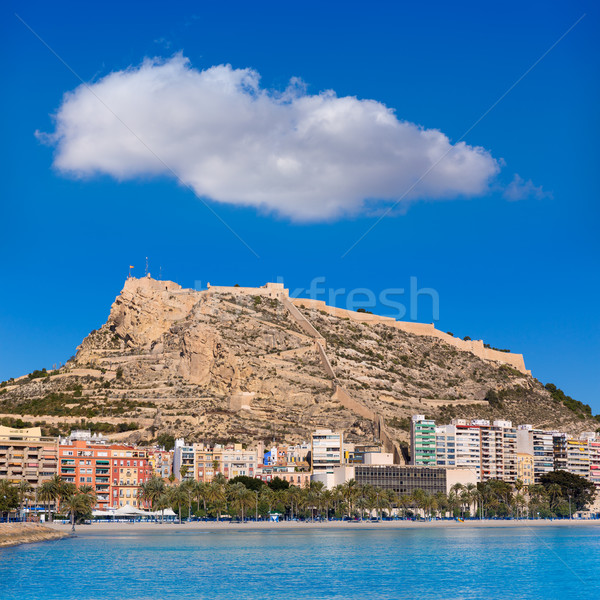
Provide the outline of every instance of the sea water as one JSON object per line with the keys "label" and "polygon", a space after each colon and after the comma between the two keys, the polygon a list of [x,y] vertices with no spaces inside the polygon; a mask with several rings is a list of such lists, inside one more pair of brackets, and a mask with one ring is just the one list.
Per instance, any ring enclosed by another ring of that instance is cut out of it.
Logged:
{"label": "sea water", "polygon": [[25,545],[0,550],[0,599],[122,600],[171,599],[205,599],[210,600],[267,599],[454,599],[600,599],[600,527],[582,525],[575,527],[513,527],[384,529],[377,526],[357,529],[320,529],[312,528],[257,530],[245,529],[206,531],[169,531],[109,532],[86,533],[83,525],[75,538]]}

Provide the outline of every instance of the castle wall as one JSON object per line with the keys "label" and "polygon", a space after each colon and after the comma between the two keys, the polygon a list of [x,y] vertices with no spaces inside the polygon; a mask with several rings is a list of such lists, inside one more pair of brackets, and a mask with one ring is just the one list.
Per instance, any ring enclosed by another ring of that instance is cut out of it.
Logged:
{"label": "castle wall", "polygon": [[328,306],[324,301],[300,298],[291,298],[290,302],[297,306],[324,312],[329,315],[343,319],[348,319],[352,321],[370,325],[384,324],[415,335],[430,336],[440,339],[462,351],[469,351],[483,360],[501,362],[509,365],[526,374],[532,373],[525,368],[524,358],[522,354],[500,352],[496,350],[485,348],[482,340],[463,340],[436,329],[433,324],[427,324],[414,322],[398,321],[392,318],[378,315],[353,311],[336,307]]}
{"label": "castle wall", "polygon": [[208,292],[225,293],[236,295],[255,295],[272,298],[276,298],[280,299],[289,295],[289,290],[281,283],[274,283],[270,282],[260,287],[222,286],[214,286],[209,283],[207,284]]}
{"label": "castle wall", "polygon": [[323,347],[326,347],[326,341],[325,339],[304,316],[292,302],[286,297],[282,297],[281,301],[297,324],[312,338],[317,340],[321,343]]}

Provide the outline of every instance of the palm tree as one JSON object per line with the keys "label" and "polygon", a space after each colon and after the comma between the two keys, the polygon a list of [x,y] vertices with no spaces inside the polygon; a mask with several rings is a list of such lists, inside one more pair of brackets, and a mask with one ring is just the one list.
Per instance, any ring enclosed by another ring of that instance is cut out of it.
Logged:
{"label": "palm tree", "polygon": [[86,513],[91,509],[92,503],[92,498],[87,494],[81,493],[77,493],[66,497],[62,501],[62,505],[70,514],[71,530],[74,534],[75,530],[75,518],[77,513]]}
{"label": "palm tree", "polygon": [[321,504],[325,514],[325,519],[329,522],[329,510],[333,503],[334,497],[332,491],[328,490],[323,490],[321,498]]}
{"label": "palm tree", "polygon": [[412,500],[410,496],[406,494],[402,494],[399,498],[398,500],[399,504],[402,508],[403,512],[403,517],[406,518],[406,515],[408,507],[412,505]]}
{"label": "palm tree", "polygon": [[19,511],[22,516],[23,512],[25,501],[29,498],[33,488],[30,483],[25,480],[20,480],[16,487],[19,503]]}
{"label": "palm tree", "polygon": [[90,504],[91,506],[95,506],[97,502],[97,495],[93,487],[89,485],[84,485],[79,488],[79,492],[90,497]]}
{"label": "palm tree", "polygon": [[522,517],[523,515],[523,510],[526,505],[526,501],[524,495],[517,493],[515,497],[515,504],[517,508],[517,518],[519,518],[519,509]]}
{"label": "palm tree", "polygon": [[465,486],[465,491],[467,492],[468,504],[469,513],[471,513],[471,509],[475,507],[475,503],[477,495],[477,485],[473,483],[469,483]]}
{"label": "palm tree", "polygon": [[208,491],[209,489],[207,484],[203,482],[199,481],[195,483],[195,493],[197,501],[198,509],[200,506],[200,502],[202,499],[204,513],[206,516],[207,507],[206,502],[207,504]]}
{"label": "palm tree", "polygon": [[304,499],[305,503],[305,507],[311,509],[311,520],[314,520],[314,513],[315,509],[319,510],[321,503],[321,498],[324,487],[324,483],[317,481],[311,481],[308,488]]}
{"label": "palm tree", "polygon": [[59,496],[59,490],[54,479],[44,481],[40,487],[38,493],[38,498],[46,504],[46,517],[48,521],[52,522],[52,515],[51,504],[56,502]]}
{"label": "palm tree", "polygon": [[562,498],[562,489],[560,485],[553,483],[547,487],[547,492],[550,498],[550,507],[553,511],[556,509]]}
{"label": "palm tree", "polygon": [[302,489],[295,486],[290,486],[286,492],[285,496],[286,500],[289,503],[292,520],[294,517],[294,506],[296,506],[296,515],[299,511],[299,505],[301,501],[302,495]]}
{"label": "palm tree", "polygon": [[342,485],[342,493],[348,507],[348,517],[350,518],[352,514],[353,502],[357,495],[358,489],[358,484],[354,479],[350,479],[349,481]]}
{"label": "palm tree", "polygon": [[272,507],[276,500],[276,494],[272,489],[267,486],[263,486],[260,492],[260,499],[267,504],[268,508],[268,512],[271,513],[272,511]]}
{"label": "palm tree", "polygon": [[458,496],[455,491],[451,490],[448,494],[447,500],[448,506],[448,510],[450,513],[450,517],[454,517],[456,511],[460,506],[460,500]]}
{"label": "palm tree", "polygon": [[416,512],[424,508],[426,503],[426,495],[424,491],[420,489],[414,489],[411,495],[412,499],[412,503],[415,508],[415,512]]}
{"label": "palm tree", "polygon": [[193,479],[189,479],[184,481],[181,485],[186,493],[188,500],[188,521],[191,521],[191,513],[192,499],[195,494],[196,490],[196,484],[197,482]]}
{"label": "palm tree", "polygon": [[207,492],[207,499],[215,508],[217,512],[217,521],[221,521],[221,515],[223,507],[226,506],[226,496],[224,486],[219,478],[217,476],[209,486]]}
{"label": "palm tree", "polygon": [[171,488],[167,489],[166,486],[162,493],[153,499],[153,508],[161,511],[161,525],[164,521],[164,510],[171,507],[171,499],[169,493],[168,493]]}
{"label": "palm tree", "polygon": [[181,525],[181,512],[182,504],[186,502],[188,498],[188,493],[186,488],[184,484],[182,484],[173,486],[168,490],[167,494],[172,506],[173,505],[178,505],[178,514],[179,522]]}
{"label": "palm tree", "polygon": [[362,493],[356,500],[355,505],[358,510],[360,520],[362,521],[364,517],[364,511],[368,508],[369,502],[369,497]]}
{"label": "palm tree", "polygon": [[446,513],[448,509],[448,500],[447,495],[443,492],[437,492],[435,495],[436,505],[437,505],[436,509],[436,513],[442,515]]}

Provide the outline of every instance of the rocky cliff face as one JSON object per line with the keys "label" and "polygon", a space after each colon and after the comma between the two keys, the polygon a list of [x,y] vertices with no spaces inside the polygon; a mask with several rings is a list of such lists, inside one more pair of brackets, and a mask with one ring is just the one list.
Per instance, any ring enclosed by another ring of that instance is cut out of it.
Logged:
{"label": "rocky cliff face", "polygon": [[[82,419],[116,438],[148,441],[165,432],[191,440],[248,442],[259,440],[301,441],[317,428],[343,429],[351,440],[368,442],[380,433],[367,416],[371,413],[381,416],[391,438],[398,442],[407,441],[408,418],[415,413],[425,413],[443,423],[454,417],[503,418],[536,426],[575,432],[597,428],[598,423],[585,414],[569,409],[553,398],[536,379],[509,366],[481,359],[468,351],[460,351],[438,338],[411,334],[384,324],[369,325],[301,307],[300,311],[317,331],[312,334],[278,298],[245,293],[185,290],[173,282],[131,278],[115,301],[105,324],[85,337],[74,358],[58,372],[9,382],[0,390],[0,415],[43,423],[49,432],[79,426]],[[324,364],[316,339],[323,345],[335,378]],[[333,389],[343,389],[355,402],[344,402],[345,395]]]}

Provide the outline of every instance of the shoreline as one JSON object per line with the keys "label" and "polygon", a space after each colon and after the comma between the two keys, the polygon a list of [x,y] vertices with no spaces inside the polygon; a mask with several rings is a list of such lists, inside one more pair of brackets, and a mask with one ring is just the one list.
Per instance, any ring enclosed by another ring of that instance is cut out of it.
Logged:
{"label": "shoreline", "polygon": [[[164,523],[146,522],[99,523],[76,525],[76,534],[107,532],[122,532],[126,533],[137,532],[149,533],[186,532],[223,532],[244,530],[251,531],[299,531],[319,529],[353,530],[360,529],[428,529],[435,528],[448,529],[540,527],[563,527],[596,526],[600,529],[600,520],[528,520],[500,521],[491,520],[487,521],[427,521],[423,522],[407,521],[385,521],[379,522],[361,521],[299,522],[293,521],[271,522],[265,521],[240,523],[216,522]],[[70,531],[71,524],[47,523],[48,527],[60,532]]]}
{"label": "shoreline", "polygon": [[28,543],[33,543],[58,540],[69,536],[69,533],[61,529],[51,527],[35,523],[0,523],[0,549]]}

